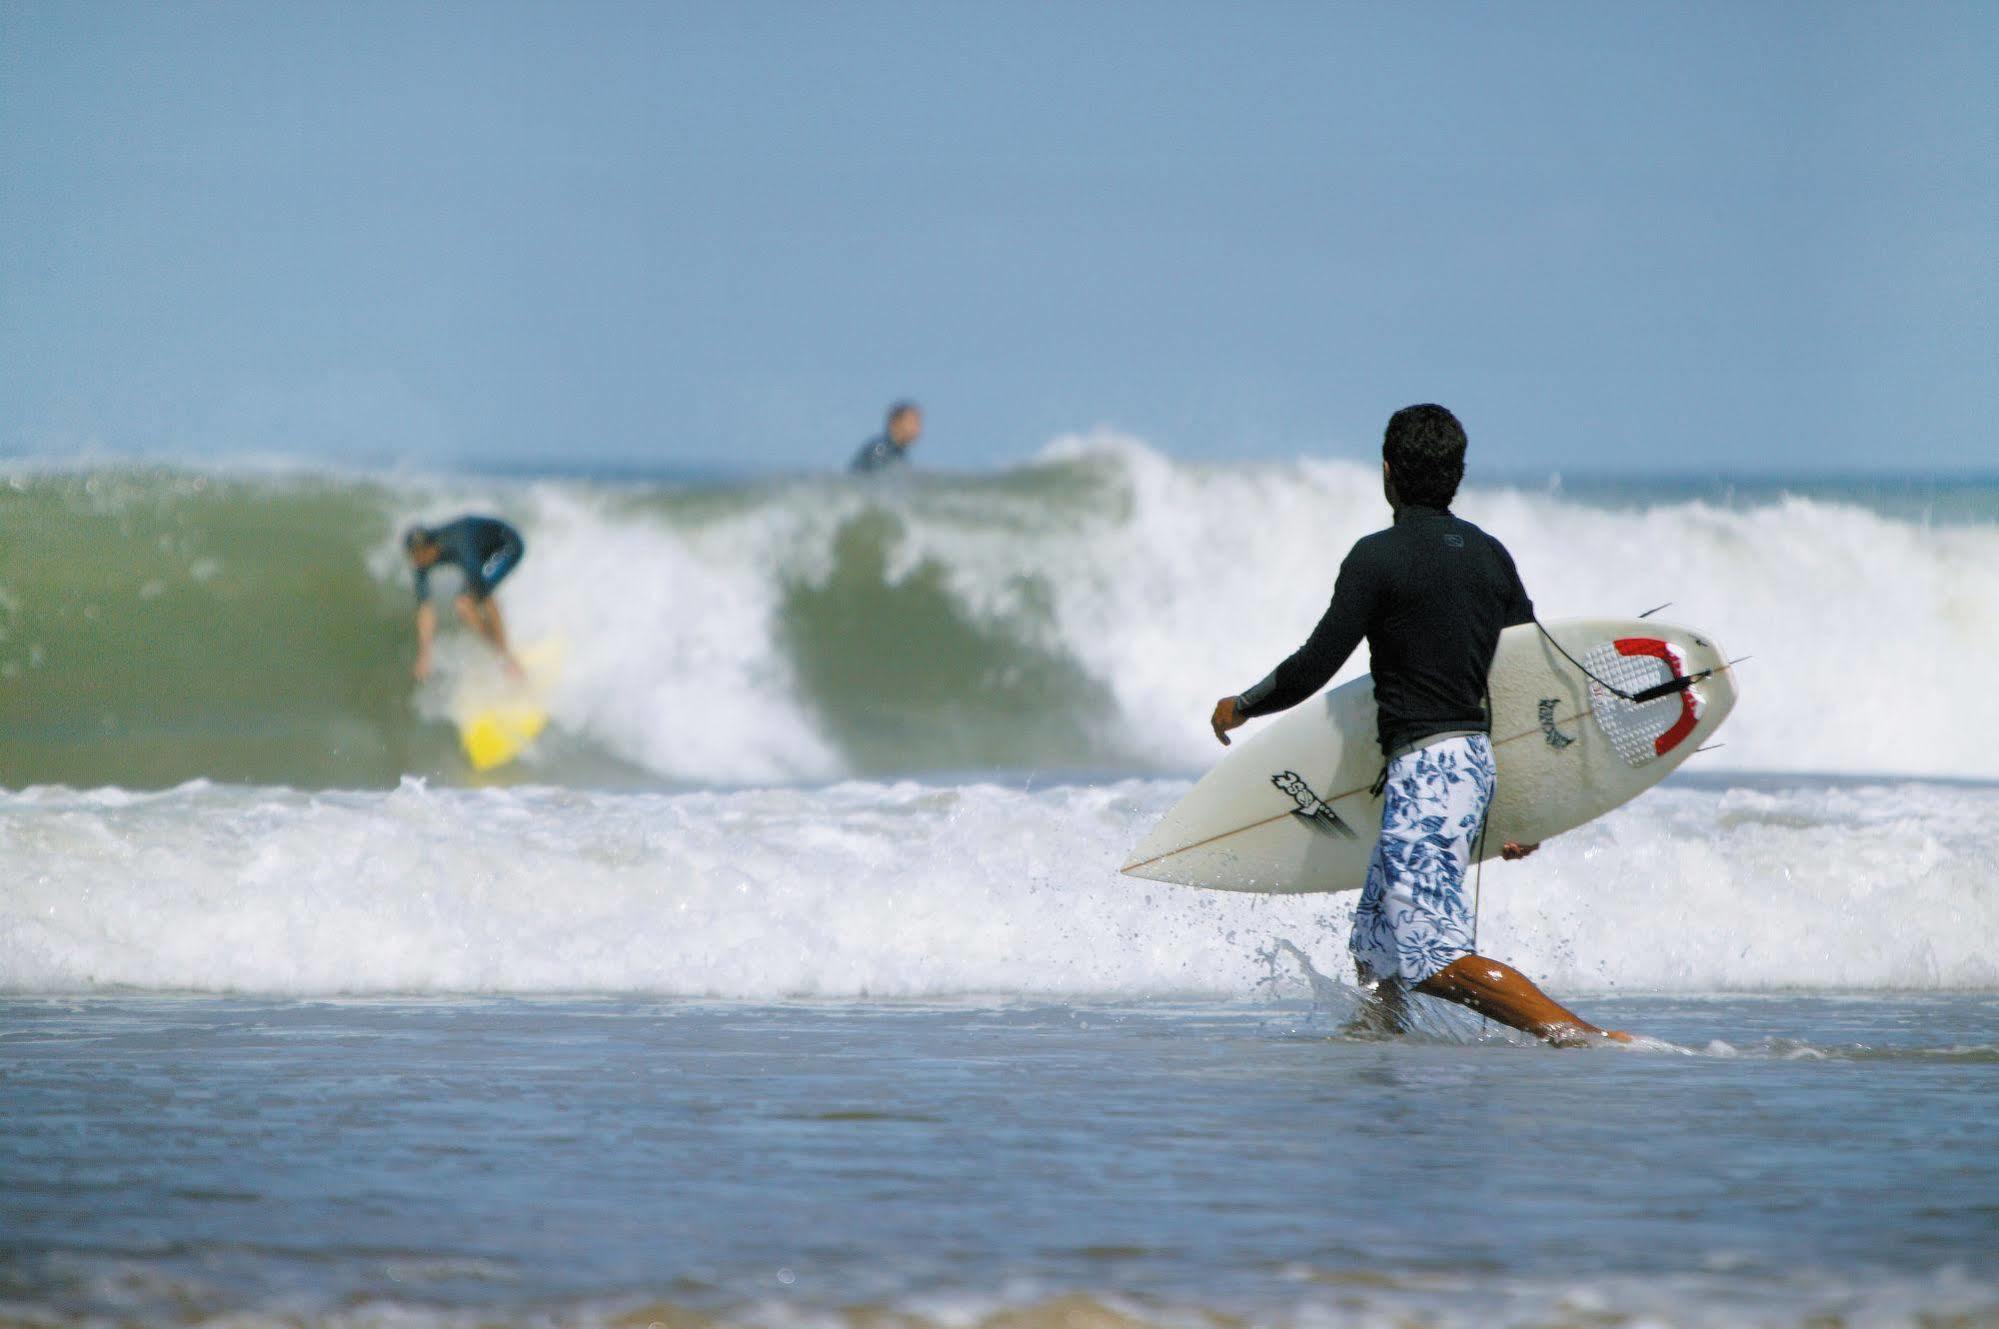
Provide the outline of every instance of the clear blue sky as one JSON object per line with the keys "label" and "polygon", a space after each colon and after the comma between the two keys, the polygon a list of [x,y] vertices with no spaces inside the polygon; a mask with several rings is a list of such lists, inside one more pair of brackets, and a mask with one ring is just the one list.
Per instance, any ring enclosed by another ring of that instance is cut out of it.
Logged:
{"label": "clear blue sky", "polygon": [[1999,13],[1993,4],[798,4],[0,3],[0,451],[298,452],[339,462],[576,459],[783,469],[842,462],[894,395],[928,405],[932,463],[988,467],[1027,457],[1052,435],[1108,423],[1186,457],[1245,458],[1362,451],[1395,405],[1434,398],[1460,410],[1484,464],[1508,468],[1993,468],[1999,460]]}

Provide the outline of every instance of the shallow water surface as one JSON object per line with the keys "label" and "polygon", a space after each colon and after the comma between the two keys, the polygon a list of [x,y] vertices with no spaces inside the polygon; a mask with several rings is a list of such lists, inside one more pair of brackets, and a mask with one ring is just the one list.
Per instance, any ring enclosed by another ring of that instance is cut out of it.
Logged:
{"label": "shallow water surface", "polygon": [[1556,1052],[1491,1036],[1463,1018],[1432,1022],[1441,1033],[1386,1043],[1342,1039],[1329,1015],[1292,1002],[750,1004],[616,998],[337,1000],[152,996],[0,999],[0,1316],[202,1322],[220,1317],[528,1323],[714,1317],[757,1323],[877,1322],[887,1312],[952,1325],[999,1317],[1072,1325],[1131,1317],[1151,1323],[1614,1323],[1637,1316],[1677,1323],[1902,1323],[1951,1314],[1999,1324],[1999,995],[1864,996],[1585,1000],[1585,1013],[1677,1044],[1676,1050]]}

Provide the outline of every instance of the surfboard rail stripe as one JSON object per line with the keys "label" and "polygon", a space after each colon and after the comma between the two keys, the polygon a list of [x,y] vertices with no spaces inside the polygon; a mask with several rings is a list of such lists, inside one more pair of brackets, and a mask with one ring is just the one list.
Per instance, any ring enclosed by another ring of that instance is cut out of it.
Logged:
{"label": "surfboard rail stripe", "polygon": [[[1126,864],[1119,871],[1127,874],[1162,860],[1213,844],[1236,835],[1278,822],[1293,814],[1287,809],[1276,814],[1167,851],[1147,859]],[[1536,728],[1492,741],[1495,749],[1528,737],[1543,736],[1544,732],[1537,721]],[[1358,785],[1322,800],[1329,805],[1371,790],[1372,785]],[[1585,710],[1556,716],[1554,722],[1558,725],[1586,718],[1590,712]]]}
{"label": "surfboard rail stripe", "polygon": [[[1161,861],[1201,849],[1228,839],[1284,820],[1293,815],[1290,808],[1275,814],[1211,836],[1169,849],[1144,859],[1128,862],[1119,869],[1121,874],[1130,875]],[[1546,727],[1537,719],[1535,726],[1491,741],[1496,749],[1528,738],[1545,737]],[[1578,722],[1590,718],[1593,709],[1586,707],[1554,716],[1554,725]],[[1322,800],[1329,806],[1372,789],[1371,783],[1355,786]],[[1733,673],[1733,664],[1721,664],[1714,671],[1715,676]],[[1564,669],[1568,674],[1587,685],[1587,681],[1579,671]],[[1678,673],[1677,666],[1669,663]],[[1694,725],[1688,724],[1689,733]]]}

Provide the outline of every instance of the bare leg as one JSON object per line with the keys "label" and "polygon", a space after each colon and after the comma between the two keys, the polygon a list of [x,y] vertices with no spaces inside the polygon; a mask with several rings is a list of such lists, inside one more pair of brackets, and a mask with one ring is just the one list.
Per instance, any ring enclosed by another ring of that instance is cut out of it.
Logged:
{"label": "bare leg", "polygon": [[522,671],[509,650],[504,625],[496,599],[490,596],[482,600],[469,595],[460,595],[455,603],[460,616],[466,624],[489,642],[497,652],[511,675],[519,677]]}
{"label": "bare leg", "polygon": [[1475,954],[1464,956],[1416,987],[1418,991],[1458,1003],[1513,1028],[1520,1029],[1561,1047],[1582,1045],[1597,1037],[1630,1042],[1629,1034],[1597,1028],[1555,1002],[1518,971],[1502,963]]}

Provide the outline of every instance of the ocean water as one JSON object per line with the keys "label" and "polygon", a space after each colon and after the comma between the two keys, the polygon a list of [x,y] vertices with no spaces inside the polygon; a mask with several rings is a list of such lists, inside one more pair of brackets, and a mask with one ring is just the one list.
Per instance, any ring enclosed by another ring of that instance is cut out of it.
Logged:
{"label": "ocean water", "polygon": [[1601,999],[1598,1014],[1686,1041],[1686,1050],[1571,1055],[1468,1037],[1356,1043],[1302,1001],[727,1003],[620,998],[275,1001],[269,998],[12,998],[2,1002],[9,1110],[0,1313],[30,1323],[1002,1326],[1238,1325],[1990,1324],[1999,1313],[1999,1126],[1988,1107],[1999,1083],[1993,995]]}
{"label": "ocean water", "polygon": [[[1295,647],[1322,608],[1339,554],[1384,516],[1374,472],[1342,461],[1222,468],[1172,461],[1127,438],[1065,439],[1019,470],[863,486],[836,479],[341,475],[112,466],[0,470],[0,1323],[1023,1329],[1363,1325],[1999,1325],[1999,697],[1979,681],[1999,641],[1999,485],[1838,479],[1701,483],[1602,477],[1472,486],[1458,507],[1508,541],[1545,617],[1673,607],[1742,656],[1743,701],[1713,750],[1652,794],[1479,879],[1480,941],[1595,1019],[1645,1036],[1635,1049],[1552,1052],[1430,1002],[1407,1038],[1355,1038],[1343,945],[1353,897],[1212,894],[1121,878],[1124,853],[1214,757],[1206,709]],[[497,780],[465,769],[445,715],[453,682],[482,661],[454,638],[438,682],[412,686],[401,525],[477,507],[517,520],[530,552],[502,597],[521,639],[561,638],[569,654],[548,739]]]}

